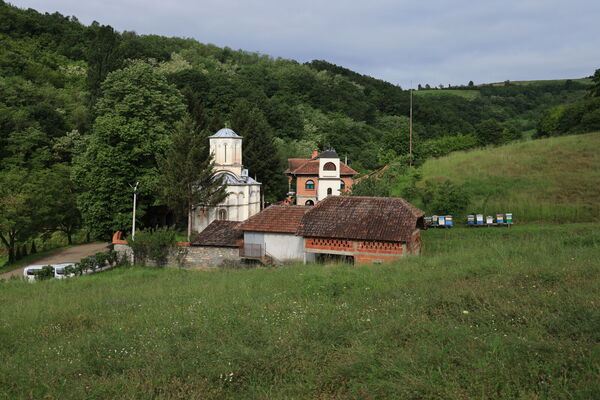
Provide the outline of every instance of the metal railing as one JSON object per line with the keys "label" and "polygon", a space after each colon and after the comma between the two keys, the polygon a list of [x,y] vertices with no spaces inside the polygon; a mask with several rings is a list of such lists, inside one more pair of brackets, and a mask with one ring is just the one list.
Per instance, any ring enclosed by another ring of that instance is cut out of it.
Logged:
{"label": "metal railing", "polygon": [[244,243],[244,245],[240,250],[240,256],[242,257],[255,258],[259,258],[264,257],[265,253],[264,245],[260,244]]}

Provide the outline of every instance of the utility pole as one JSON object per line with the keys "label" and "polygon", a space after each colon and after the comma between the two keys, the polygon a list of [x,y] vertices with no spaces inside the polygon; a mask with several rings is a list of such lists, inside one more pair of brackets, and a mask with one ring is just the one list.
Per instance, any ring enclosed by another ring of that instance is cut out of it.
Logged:
{"label": "utility pole", "polygon": [[412,104],[412,81],[411,79],[410,90],[410,101],[409,122],[409,166],[412,167],[412,111],[413,113]]}
{"label": "utility pole", "polygon": [[133,194],[134,192],[133,199],[133,208],[132,227],[132,240],[135,240],[136,219],[136,209],[137,197],[137,193],[139,182],[140,181],[136,182],[135,186],[129,186],[133,188]]}

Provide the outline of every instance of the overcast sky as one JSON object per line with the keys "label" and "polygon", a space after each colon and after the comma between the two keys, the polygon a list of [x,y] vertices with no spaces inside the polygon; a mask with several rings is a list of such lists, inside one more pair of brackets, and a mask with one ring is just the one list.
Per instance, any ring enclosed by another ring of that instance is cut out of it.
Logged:
{"label": "overcast sky", "polygon": [[120,31],[132,30],[140,34],[152,33],[168,36],[192,37],[202,42],[292,59],[302,62],[321,59],[406,87],[419,84],[465,84],[470,80],[479,83],[515,80],[573,78],[589,76],[600,66],[600,0],[366,0],[358,1],[320,0],[8,0],[11,4],[44,12],[58,11],[64,15],[75,15],[84,25],[95,21],[110,25]]}

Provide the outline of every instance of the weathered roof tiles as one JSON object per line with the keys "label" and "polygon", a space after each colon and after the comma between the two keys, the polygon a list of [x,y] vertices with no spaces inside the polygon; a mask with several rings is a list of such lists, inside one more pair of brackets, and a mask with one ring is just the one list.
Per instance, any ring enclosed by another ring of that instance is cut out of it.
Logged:
{"label": "weathered roof tiles", "polygon": [[308,206],[285,206],[273,205],[264,209],[260,213],[256,214],[240,224],[236,229],[242,231],[257,231],[279,233],[295,233],[304,214],[312,207]]}
{"label": "weathered roof tiles", "polygon": [[419,218],[423,217],[424,213],[403,199],[399,198],[356,197],[352,196],[330,196],[320,202],[306,213],[299,225],[296,234],[305,237],[314,237],[359,240],[401,242],[408,242],[418,223]]}

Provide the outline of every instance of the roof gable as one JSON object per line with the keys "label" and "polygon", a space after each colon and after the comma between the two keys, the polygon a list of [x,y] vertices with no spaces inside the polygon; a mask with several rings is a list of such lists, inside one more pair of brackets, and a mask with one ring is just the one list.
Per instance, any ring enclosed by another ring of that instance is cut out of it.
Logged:
{"label": "roof gable", "polygon": [[242,231],[256,231],[280,233],[295,233],[304,214],[312,207],[308,206],[285,206],[273,205],[261,211],[240,224],[236,229]]}
{"label": "roof gable", "polygon": [[320,202],[306,213],[299,225],[295,234],[306,237],[318,237],[344,239],[401,242],[408,242],[417,225],[417,220],[425,214],[402,198],[357,197],[351,196],[330,196]]}
{"label": "roof gable", "polygon": [[[319,159],[299,159],[295,158],[293,159],[288,159],[288,168],[285,172],[286,174],[297,175],[319,175]],[[359,174],[354,170],[346,164],[340,161],[340,175],[345,176],[351,176]]]}
{"label": "roof gable", "polygon": [[236,221],[215,220],[210,224],[201,232],[194,239],[191,244],[195,246],[235,247],[237,247],[237,241],[241,239],[243,235],[240,231],[233,229],[240,223]]}

